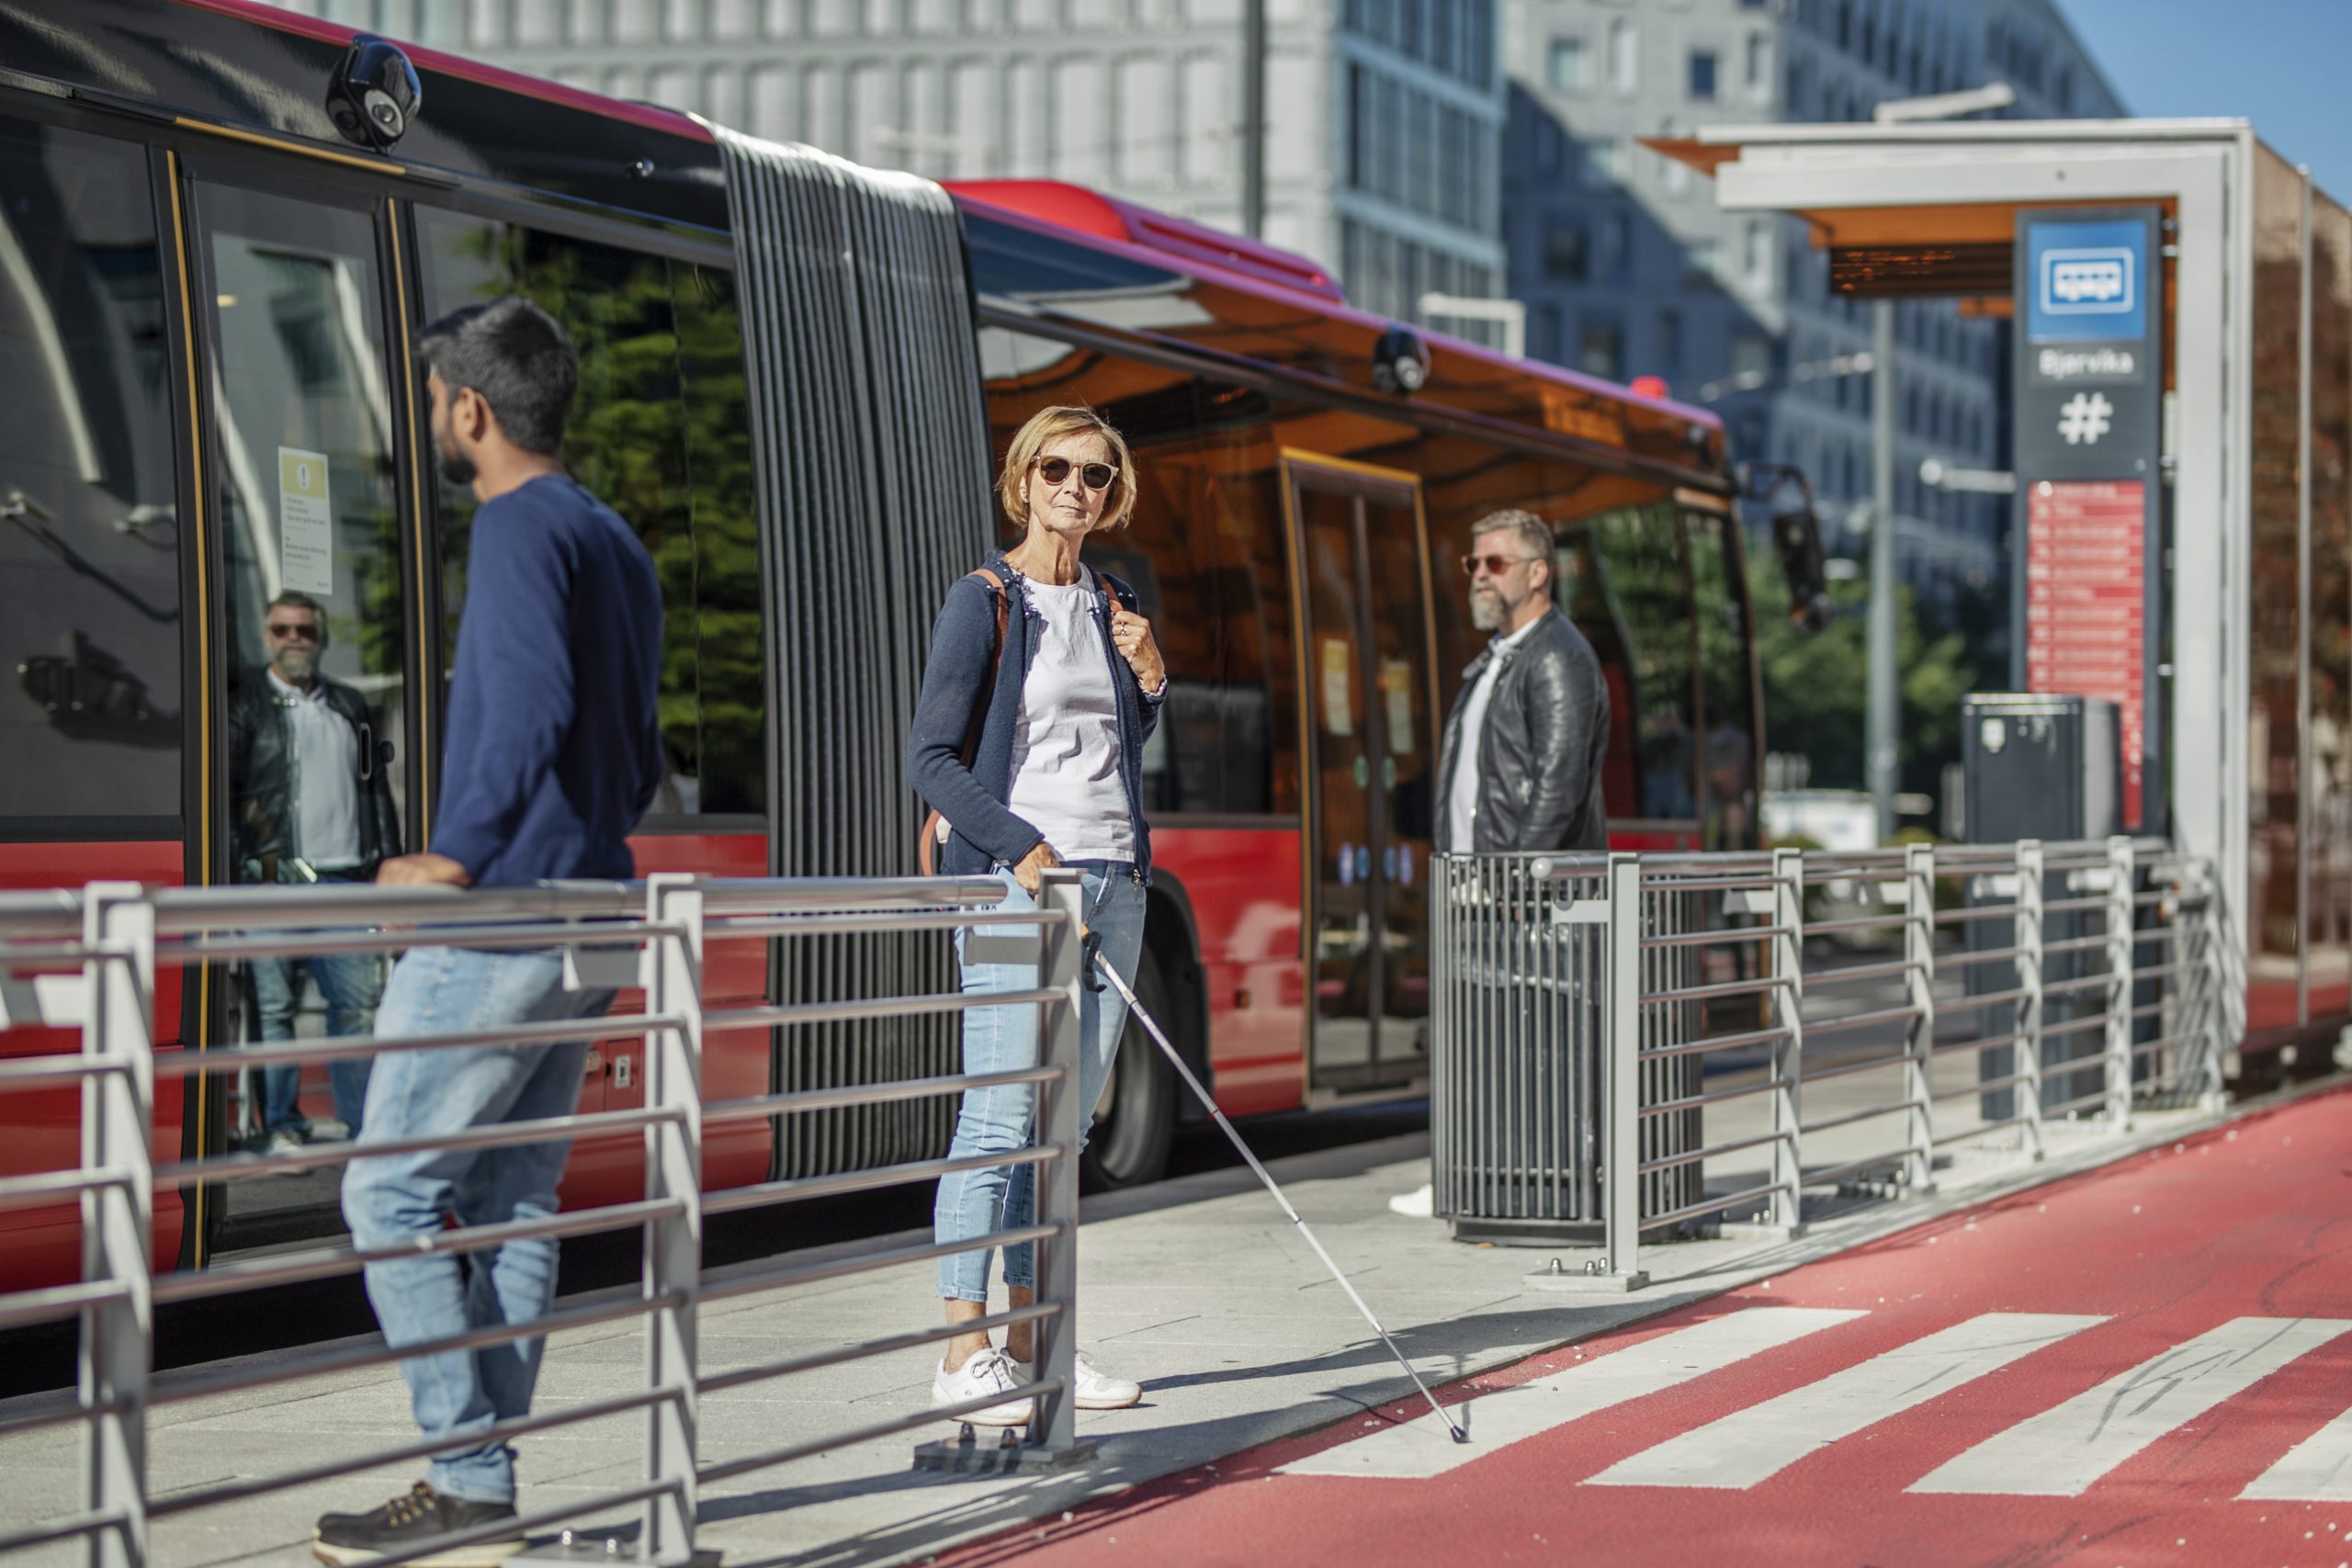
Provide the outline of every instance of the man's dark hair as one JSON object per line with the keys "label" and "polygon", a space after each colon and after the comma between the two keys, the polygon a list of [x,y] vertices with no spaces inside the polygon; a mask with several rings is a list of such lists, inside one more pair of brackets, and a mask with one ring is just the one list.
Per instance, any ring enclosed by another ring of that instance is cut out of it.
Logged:
{"label": "man's dark hair", "polygon": [[544,310],[525,298],[511,296],[454,311],[426,328],[417,347],[421,360],[440,376],[450,395],[469,388],[484,400],[507,438],[526,451],[547,456],[558,455],[579,375],[578,358],[562,327]]}
{"label": "man's dark hair", "polygon": [[316,616],[323,627],[326,619],[323,608],[318,601],[310,595],[297,591],[288,590],[280,592],[269,601],[267,608],[288,607],[303,608]]}

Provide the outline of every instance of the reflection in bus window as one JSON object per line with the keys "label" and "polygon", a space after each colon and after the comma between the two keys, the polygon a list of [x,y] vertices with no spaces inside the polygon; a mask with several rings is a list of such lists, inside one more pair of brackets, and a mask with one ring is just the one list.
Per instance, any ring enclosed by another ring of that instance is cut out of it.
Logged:
{"label": "reflection in bus window", "polygon": [[[1126,531],[1089,542],[1087,562],[1129,582],[1151,620],[1170,670],[1170,702],[1144,758],[1145,805],[1154,812],[1261,814],[1287,808],[1273,804],[1274,719],[1268,673],[1268,647],[1284,635],[1281,596],[1284,581],[1270,413],[1263,397],[991,326],[980,333],[991,431],[999,450],[1035,410],[1057,402],[1084,402],[1097,408],[1126,436],[1139,476],[1137,507]],[[1216,416],[1214,428],[1204,425],[1204,406]]]}
{"label": "reflection in bus window", "polygon": [[[225,558],[223,641],[228,650],[224,735],[232,881],[277,886],[371,881],[380,862],[403,849],[402,734],[407,648],[387,358],[375,221],[363,212],[206,182],[194,189],[210,309],[203,313],[212,374],[213,480]],[[385,963],[377,953],[257,959],[235,970],[236,1038],[271,1042],[366,1033],[383,987]],[[278,1152],[360,1131],[370,1065],[361,1060],[322,1067],[275,1066],[242,1075],[234,1126],[240,1137]],[[312,1172],[279,1184],[245,1183],[227,1199],[233,1218],[307,1204],[332,1211],[333,1173]]]}
{"label": "reflection in bus window", "polygon": [[0,380],[12,393],[0,430],[0,831],[58,832],[73,818],[146,817],[156,837],[176,837],[181,797],[180,601],[157,232],[143,149],[78,132],[0,118]]}
{"label": "reflection in bus window", "polygon": [[[745,382],[732,278],[724,271],[492,220],[419,210],[427,318],[514,292],[532,299],[565,326],[580,355],[581,379],[564,446],[569,471],[639,531],[657,566],[666,609],[660,708],[670,771],[652,816],[763,815],[767,797],[758,537]],[[463,601],[470,493],[444,482],[438,507],[445,604],[444,656],[453,658]]]}
{"label": "reflection in bus window", "polygon": [[1619,509],[1562,531],[1563,552],[1567,555],[1568,614],[1601,655],[1611,686],[1611,713],[1627,715],[1632,750],[1626,794],[1610,791],[1610,807],[1646,820],[1690,821],[1700,817],[1691,588],[1676,513],[1666,504]]}
{"label": "reflection in bus window", "polygon": [[1685,518],[1700,662],[1703,819],[1703,846],[1712,851],[1747,846],[1756,823],[1754,758],[1756,740],[1753,670],[1748,652],[1749,609],[1745,590],[1744,562],[1736,524],[1727,519],[1694,513]]}

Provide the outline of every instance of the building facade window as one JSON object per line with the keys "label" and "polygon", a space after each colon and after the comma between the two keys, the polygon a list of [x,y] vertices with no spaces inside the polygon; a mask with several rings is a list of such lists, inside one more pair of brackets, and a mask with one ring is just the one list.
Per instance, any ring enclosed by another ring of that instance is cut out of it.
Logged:
{"label": "building facade window", "polygon": [[1550,41],[1548,58],[1548,81],[1553,91],[1570,95],[1582,94],[1590,88],[1591,56],[1585,39],[1579,37],[1558,37]]}
{"label": "building facade window", "polygon": [[1623,159],[1620,144],[1611,139],[1583,143],[1582,165],[1585,185],[1595,189],[1608,189],[1622,184]]}
{"label": "building facade window", "polygon": [[1682,318],[1679,310],[1668,307],[1657,313],[1654,371],[1662,376],[1679,375],[1682,367],[1683,342]]}
{"label": "building facade window", "polygon": [[1546,224],[1544,235],[1543,265],[1547,277],[1563,282],[1582,282],[1587,278],[1589,268],[1589,243],[1586,231],[1581,223],[1566,220],[1555,220]]}
{"label": "building facade window", "polygon": [[1611,21],[1608,33],[1611,80],[1612,87],[1621,94],[1631,95],[1639,85],[1639,32],[1630,21],[1620,18]]}
{"label": "building facade window", "polygon": [[1694,101],[1713,101],[1717,96],[1718,53],[1711,49],[1692,49],[1688,57],[1688,94]]}
{"label": "building facade window", "polygon": [[1580,322],[1575,369],[1615,382],[1623,379],[1623,333],[1621,325],[1612,315],[1589,312]]}

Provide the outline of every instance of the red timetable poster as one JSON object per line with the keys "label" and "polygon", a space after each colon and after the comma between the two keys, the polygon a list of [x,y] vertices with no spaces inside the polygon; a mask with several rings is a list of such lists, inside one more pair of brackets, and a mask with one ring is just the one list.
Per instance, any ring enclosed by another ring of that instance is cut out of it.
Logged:
{"label": "red timetable poster", "polygon": [[2144,484],[2138,480],[2049,480],[2028,487],[2026,558],[2027,689],[2036,693],[2093,696],[2116,702],[2120,715],[2124,825],[2136,829],[2143,821],[2145,629],[2144,543],[2146,525]]}

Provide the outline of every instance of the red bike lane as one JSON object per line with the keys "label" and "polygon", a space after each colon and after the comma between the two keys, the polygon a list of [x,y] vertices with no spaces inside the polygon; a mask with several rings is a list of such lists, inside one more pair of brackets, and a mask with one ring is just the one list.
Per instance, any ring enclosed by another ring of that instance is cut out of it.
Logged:
{"label": "red bike lane", "polygon": [[1898,1564],[1939,1568],[2165,1564],[2333,1565],[2352,1562],[2352,1092],[2286,1105],[2108,1168],[1950,1216],[1832,1259],[1441,1390],[1474,1440],[1453,1446],[1425,1408],[1404,1401],[959,1549],[942,1563],[1131,1564],[1330,1563],[1366,1568],[1451,1562]]}

